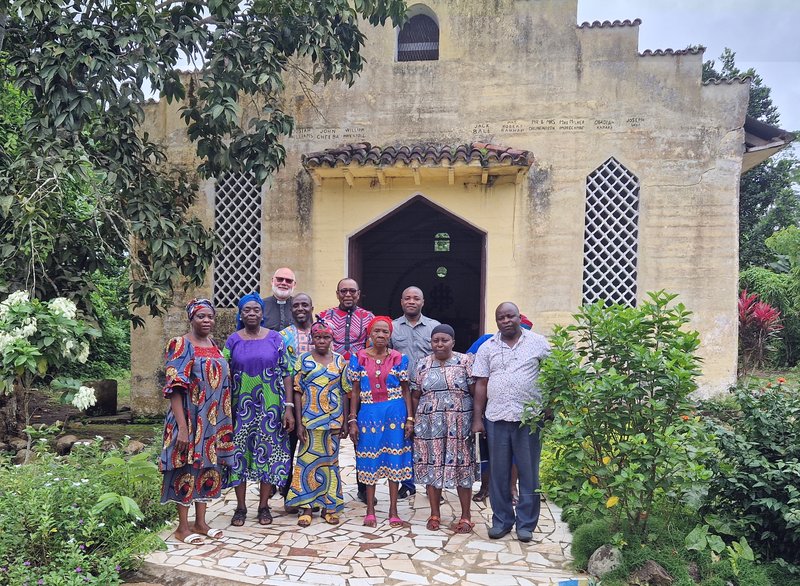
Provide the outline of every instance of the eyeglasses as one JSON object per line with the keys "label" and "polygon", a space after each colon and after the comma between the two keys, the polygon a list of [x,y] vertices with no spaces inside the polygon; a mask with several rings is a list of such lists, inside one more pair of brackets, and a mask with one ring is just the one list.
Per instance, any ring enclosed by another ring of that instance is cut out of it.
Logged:
{"label": "eyeglasses", "polygon": [[359,290],[354,288],[347,288],[345,289],[340,289],[339,288],[338,293],[343,296],[348,294],[353,295],[353,296],[357,294]]}
{"label": "eyeglasses", "polygon": [[272,278],[279,283],[284,282],[289,284],[294,283],[294,279],[292,278],[276,276]]}

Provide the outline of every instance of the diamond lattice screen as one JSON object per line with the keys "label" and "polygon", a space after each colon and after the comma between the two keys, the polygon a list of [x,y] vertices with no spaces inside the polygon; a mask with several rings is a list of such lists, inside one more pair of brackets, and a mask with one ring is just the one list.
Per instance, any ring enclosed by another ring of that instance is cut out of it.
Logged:
{"label": "diamond lattice screen", "polygon": [[609,303],[618,303],[631,306],[636,305],[639,202],[639,179],[612,157],[587,176],[584,245],[583,284],[583,303],[593,303],[601,299]]}
{"label": "diamond lattice screen", "polygon": [[214,262],[213,289],[214,302],[217,307],[224,308],[236,307],[239,298],[243,295],[259,289],[260,277],[262,198],[260,189],[251,175],[229,174],[217,181],[215,192],[215,231],[222,241],[223,245]]}

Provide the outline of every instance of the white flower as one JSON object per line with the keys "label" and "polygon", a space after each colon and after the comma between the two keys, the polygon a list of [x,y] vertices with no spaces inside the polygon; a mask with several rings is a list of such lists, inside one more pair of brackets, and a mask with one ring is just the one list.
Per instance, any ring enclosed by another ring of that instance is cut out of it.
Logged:
{"label": "white flower", "polygon": [[88,360],[89,354],[89,344],[82,341],[80,350],[78,353],[76,358],[79,363],[84,363]]}
{"label": "white flower", "polygon": [[72,405],[81,410],[86,410],[87,408],[95,405],[97,401],[95,395],[95,389],[90,387],[82,386],[72,400]]}
{"label": "white flower", "polygon": [[71,351],[76,345],[74,341],[70,339],[67,339],[64,344],[64,349],[65,355],[71,352]]}
{"label": "white flower", "polygon": [[35,317],[28,317],[23,323],[21,327],[14,329],[12,333],[18,338],[28,338],[34,334],[37,330],[37,321]]}
{"label": "white flower", "polygon": [[6,348],[12,344],[16,341],[16,337],[12,333],[0,332],[0,353],[4,352]]}
{"label": "white flower", "polygon": [[57,297],[48,302],[48,306],[53,313],[61,315],[69,319],[74,319],[77,313],[76,305],[69,299],[61,297]]}
{"label": "white flower", "polygon": [[1,303],[10,307],[20,303],[26,303],[30,300],[29,295],[26,291],[17,291],[11,294]]}

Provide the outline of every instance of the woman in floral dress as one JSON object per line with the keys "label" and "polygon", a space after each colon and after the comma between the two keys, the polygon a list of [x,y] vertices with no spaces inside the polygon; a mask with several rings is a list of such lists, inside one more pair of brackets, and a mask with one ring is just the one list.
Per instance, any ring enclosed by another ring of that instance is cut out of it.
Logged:
{"label": "woman in floral dress", "polygon": [[433,329],[431,339],[432,354],[420,361],[417,367],[416,378],[417,387],[412,396],[415,413],[414,466],[416,481],[426,486],[431,508],[431,514],[426,525],[429,530],[438,530],[440,523],[440,499],[443,488],[456,489],[461,507],[461,518],[450,527],[457,533],[470,533],[474,524],[471,520],[470,510],[472,485],[478,479],[478,467],[475,456],[474,436],[471,432],[473,405],[474,382],[472,376],[473,355],[454,352],[454,329],[446,324],[440,324]]}
{"label": "woman in floral dress", "polygon": [[[161,504],[172,502],[177,504],[179,523],[175,533],[176,540],[192,545],[203,544],[205,535],[214,539],[222,538],[222,530],[209,527],[205,520],[207,503],[221,496],[222,480],[233,459],[231,400],[228,365],[210,336],[215,321],[215,311],[210,301],[203,299],[193,299],[186,308],[190,324],[189,334],[169,340],[166,351],[166,383],[162,391],[171,402],[166,414],[160,465],[163,476]],[[188,520],[189,508],[193,503],[195,510],[195,521],[191,526]]]}
{"label": "woman in floral dress", "polygon": [[237,526],[244,525],[247,513],[245,498],[247,481],[260,482],[257,520],[262,525],[271,524],[273,519],[268,503],[274,485],[279,488],[286,484],[289,461],[289,433],[294,427],[294,403],[286,399],[285,389],[292,389],[287,365],[284,341],[278,332],[263,327],[264,303],[258,294],[252,293],[243,297],[238,304],[237,325],[239,329],[227,339],[224,352],[230,363],[233,382],[234,429],[235,459],[226,486],[235,486],[237,504],[230,524]]}

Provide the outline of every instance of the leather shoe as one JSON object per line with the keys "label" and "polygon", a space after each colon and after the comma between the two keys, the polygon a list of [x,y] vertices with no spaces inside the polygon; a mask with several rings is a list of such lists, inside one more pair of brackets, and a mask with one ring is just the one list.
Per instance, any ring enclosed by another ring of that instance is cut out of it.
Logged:
{"label": "leather shoe", "polygon": [[492,526],[488,531],[489,538],[494,539],[499,539],[510,533],[512,527],[503,528]]}
{"label": "leather shoe", "polygon": [[[357,499],[361,502],[366,505],[367,503],[366,491],[358,491],[357,494]],[[375,496],[373,499],[373,506],[377,504],[377,499]]]}
{"label": "leather shoe", "polygon": [[409,487],[405,485],[401,485],[401,486],[398,492],[398,499],[404,499],[411,495],[416,495],[416,487]]}
{"label": "leather shoe", "polygon": [[516,533],[517,533],[517,537],[520,542],[526,543],[532,541],[532,531],[525,529],[518,529]]}

